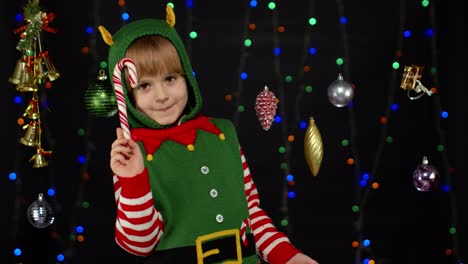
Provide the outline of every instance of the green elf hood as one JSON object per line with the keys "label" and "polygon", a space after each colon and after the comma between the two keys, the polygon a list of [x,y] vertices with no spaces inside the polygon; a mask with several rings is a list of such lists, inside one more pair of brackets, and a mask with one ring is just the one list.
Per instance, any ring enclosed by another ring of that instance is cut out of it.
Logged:
{"label": "green elf hood", "polygon": [[[112,36],[101,25],[100,30],[105,42],[110,45],[108,61],[109,71],[109,76],[113,76],[114,68],[120,59],[124,58],[126,51],[131,43],[136,39],[143,36],[152,35],[160,35],[170,40],[175,47],[180,58],[182,66],[185,72],[187,80],[187,87],[189,96],[188,105],[188,111],[180,122],[185,122],[195,117],[201,111],[202,101],[197,82],[194,76],[191,64],[185,47],[174,27],[175,21],[175,17],[172,12],[172,17],[168,16],[167,20],[149,19],[144,19],[129,23],[123,27]],[[127,92],[125,81],[122,81],[126,104],[128,120],[130,127],[135,128],[161,128],[168,127],[159,124],[138,112],[132,104]],[[126,77],[122,70],[121,81]],[[112,81],[112,86],[115,90],[115,85]]]}

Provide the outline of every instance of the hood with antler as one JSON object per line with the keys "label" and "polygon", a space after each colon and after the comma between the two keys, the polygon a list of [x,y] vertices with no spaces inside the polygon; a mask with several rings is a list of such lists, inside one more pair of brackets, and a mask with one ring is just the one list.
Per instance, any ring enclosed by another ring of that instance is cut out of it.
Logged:
{"label": "hood with antler", "polygon": [[[117,63],[124,57],[127,50],[131,43],[138,38],[149,35],[160,35],[170,40],[176,49],[180,58],[183,67],[186,74],[189,97],[188,105],[189,110],[181,121],[182,123],[195,117],[201,111],[202,101],[197,82],[194,76],[190,60],[184,45],[174,27],[175,23],[175,16],[170,4],[166,8],[166,20],[150,19],[144,19],[129,23],[123,27],[112,36],[102,25],[99,29],[104,40],[109,46],[109,55],[108,59],[109,75],[112,76]],[[125,86],[125,82],[122,82],[126,105],[129,125],[133,128],[145,127],[148,128],[163,128],[165,127],[139,113],[132,104]],[[126,78],[122,70],[121,79]],[[115,85],[112,81],[112,85],[115,90]]]}

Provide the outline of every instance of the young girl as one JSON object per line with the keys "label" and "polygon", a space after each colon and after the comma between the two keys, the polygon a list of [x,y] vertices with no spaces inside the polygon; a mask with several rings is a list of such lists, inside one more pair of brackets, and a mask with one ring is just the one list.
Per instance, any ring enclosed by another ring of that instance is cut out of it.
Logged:
{"label": "young girl", "polygon": [[131,138],[125,137],[122,128],[116,128],[117,139],[113,142],[110,157],[110,165],[114,175],[114,186],[117,209],[115,238],[118,245],[130,253],[141,257],[138,263],[260,263],[260,258],[269,263],[308,264],[318,263],[304,254],[290,243],[286,235],[275,228],[267,214],[259,206],[259,196],[238,140],[233,123],[226,119],[208,117],[200,114],[202,103],[200,92],[188,56],[181,40],[174,28],[175,16],[168,5],[167,20],[145,19],[127,24],[112,36],[101,27],[104,39],[109,45],[109,64],[111,71],[124,59],[136,68],[123,67],[123,71],[115,76],[113,86],[122,85],[131,133]]}

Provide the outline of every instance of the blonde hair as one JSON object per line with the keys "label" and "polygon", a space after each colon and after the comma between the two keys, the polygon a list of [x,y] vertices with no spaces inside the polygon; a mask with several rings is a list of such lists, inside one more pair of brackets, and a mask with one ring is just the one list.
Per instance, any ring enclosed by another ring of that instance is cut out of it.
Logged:
{"label": "blonde hair", "polygon": [[[174,45],[167,39],[158,35],[151,35],[138,38],[129,46],[126,52],[125,57],[129,58],[134,61],[138,76],[147,75],[158,75],[168,73],[176,73],[185,76],[184,70],[181,63],[180,58]],[[128,81],[128,73],[126,69],[125,73],[127,90],[131,93],[131,88]]]}

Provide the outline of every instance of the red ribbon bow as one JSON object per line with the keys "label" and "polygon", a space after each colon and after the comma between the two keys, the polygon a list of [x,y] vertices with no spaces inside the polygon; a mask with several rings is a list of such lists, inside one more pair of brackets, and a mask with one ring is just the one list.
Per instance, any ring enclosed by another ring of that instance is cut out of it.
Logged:
{"label": "red ribbon bow", "polygon": [[[45,15],[41,17],[42,23],[41,28],[46,31],[52,33],[56,33],[57,31],[57,29],[55,29],[49,26],[49,23],[53,21],[54,20],[56,16],[55,13],[52,12],[48,14],[44,13]],[[14,33],[17,34],[22,32],[26,30],[27,29],[29,22],[27,22],[28,24],[24,25],[13,30]]]}

